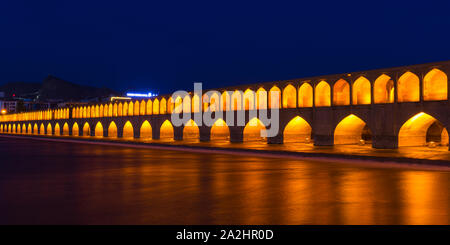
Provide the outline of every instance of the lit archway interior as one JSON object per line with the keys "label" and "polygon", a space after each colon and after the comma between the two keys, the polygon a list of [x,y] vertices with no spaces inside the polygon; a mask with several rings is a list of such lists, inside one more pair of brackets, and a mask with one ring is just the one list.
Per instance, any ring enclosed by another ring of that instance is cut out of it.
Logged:
{"label": "lit archway interior", "polygon": [[419,83],[419,79],[416,74],[409,72],[405,72],[399,79],[397,84],[398,90],[398,95],[397,93],[398,98],[398,102],[414,102],[419,101],[420,94]]}
{"label": "lit archway interior", "polygon": [[347,81],[340,79],[334,84],[333,89],[333,105],[349,105],[350,103],[350,87]]}
{"label": "lit archway interior", "polygon": [[265,130],[266,128],[262,122],[257,118],[252,118],[247,124],[244,129],[243,135],[244,137],[244,141],[262,141],[266,139],[266,137],[263,137],[261,134],[261,130]]}
{"label": "lit archway interior", "polygon": [[282,97],[283,101],[283,108],[296,108],[297,103],[296,101],[297,93],[295,87],[289,84],[289,85],[284,88]]}
{"label": "lit archway interior", "polygon": [[108,128],[108,137],[117,138],[117,124],[116,126],[115,122],[111,122]]}
{"label": "lit archway interior", "polygon": [[59,136],[61,131],[60,132],[60,127],[59,123],[56,123],[55,126],[55,135],[58,136]]}
{"label": "lit archway interior", "polygon": [[127,121],[124,126],[123,129],[123,138],[133,138],[134,136],[134,130],[132,125],[130,121]]}
{"label": "lit archway interior", "polygon": [[438,69],[434,69],[429,72],[428,72],[424,78],[423,83],[423,99],[426,100],[447,100],[447,93],[448,81],[447,76],[445,73]]}
{"label": "lit archway interior", "polygon": [[63,126],[63,130],[62,134],[67,136],[68,134],[69,136],[69,127],[67,123],[66,122]]}
{"label": "lit archway interior", "polygon": [[230,136],[230,132],[228,127],[226,123],[223,119],[218,119],[213,125],[211,129],[211,133],[210,138],[212,140],[229,140]]}
{"label": "lit archway interior", "polygon": [[313,90],[311,85],[307,83],[303,83],[300,87],[298,93],[298,106],[301,107],[312,107],[313,105]]}
{"label": "lit archway interior", "polygon": [[257,109],[267,109],[267,91],[263,88],[262,87],[258,89],[256,93],[256,101]]}
{"label": "lit archway interior", "polygon": [[195,122],[192,119],[188,121],[184,127],[183,132],[183,139],[200,139],[199,128]]}
{"label": "lit archway interior", "polygon": [[161,126],[160,131],[160,139],[173,139],[174,135],[174,130],[172,125],[170,121],[169,120],[165,120]]}
{"label": "lit archway interior", "polygon": [[98,137],[103,137],[103,127],[101,123],[99,122],[98,122],[95,127],[95,136]]}
{"label": "lit archway interior", "polygon": [[320,83],[316,85],[315,92],[315,106],[321,107],[322,106],[330,106],[330,96],[331,92],[330,91],[330,87],[328,83],[324,81],[321,81]]}
{"label": "lit archway interior", "polygon": [[27,134],[31,134],[32,132],[32,125],[30,124],[28,124],[27,130]]}
{"label": "lit archway interior", "polygon": [[444,126],[438,120],[431,116],[425,113],[421,112],[412,117],[404,123],[400,129],[398,136],[398,146],[423,146],[432,141],[437,143],[441,143],[448,144],[448,133]]}
{"label": "lit archway interior", "polygon": [[152,128],[149,122],[145,120],[141,126],[140,131],[140,138],[147,139],[151,139],[152,137]]}
{"label": "lit archway interior", "polygon": [[256,95],[254,91],[250,89],[247,89],[244,93],[244,109],[247,110],[251,110],[255,109],[255,95]]}
{"label": "lit archway interior", "polygon": [[47,135],[52,135],[52,125],[49,123],[47,126],[46,136]]}
{"label": "lit archway interior", "polygon": [[88,123],[86,122],[83,127],[83,136],[90,136],[90,127]]}
{"label": "lit archway interior", "polygon": [[34,124],[33,131],[34,134],[38,134],[38,125],[36,124]]}
{"label": "lit archway interior", "polygon": [[297,116],[291,120],[286,126],[283,132],[283,141],[286,142],[310,142],[312,129],[308,122],[299,116]]}
{"label": "lit archway interior", "polygon": [[281,90],[276,86],[274,86],[269,90],[268,103],[269,108],[280,108],[281,100]]}
{"label": "lit archway interior", "polygon": [[371,85],[369,80],[364,77],[359,77],[353,84],[353,89],[352,93],[353,93],[352,97],[352,101],[354,105],[362,105],[371,104]]}
{"label": "lit archway interior", "polygon": [[384,74],[383,74],[375,80],[374,85],[374,103],[393,103],[394,101],[394,83],[392,79],[388,76]]}
{"label": "lit archway interior", "polygon": [[[40,129],[39,135],[40,134],[42,134],[40,135],[45,134],[45,129],[44,124],[41,124]],[[9,131],[11,132],[11,127],[10,125]]]}
{"label": "lit archway interior", "polygon": [[343,119],[336,127],[334,133],[334,144],[359,144],[365,142],[371,141],[371,134],[370,130],[364,121],[355,115],[351,114]]}

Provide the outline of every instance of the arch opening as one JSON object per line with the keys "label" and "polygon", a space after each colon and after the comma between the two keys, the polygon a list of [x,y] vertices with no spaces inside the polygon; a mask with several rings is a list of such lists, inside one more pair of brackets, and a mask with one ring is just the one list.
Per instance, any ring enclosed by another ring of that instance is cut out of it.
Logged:
{"label": "arch opening", "polygon": [[438,69],[433,69],[425,75],[423,82],[423,99],[426,100],[447,100],[448,98],[447,91],[448,93],[448,79],[446,74],[440,70]]}
{"label": "arch opening", "polygon": [[117,133],[118,129],[117,131],[117,126],[114,121],[112,121],[109,126],[108,129],[108,137],[115,138],[117,138],[118,134]]}
{"label": "arch opening", "polygon": [[220,141],[225,140],[229,141],[230,137],[230,133],[229,128],[225,121],[221,118],[217,120],[216,120],[212,127],[211,126],[211,131],[210,140],[213,141]]}
{"label": "arch opening", "polygon": [[65,123],[63,126],[62,136],[63,135],[68,136],[69,134],[69,128],[68,123]]}
{"label": "arch opening", "polygon": [[297,96],[297,92],[295,88],[295,87],[290,84],[284,88],[283,91],[282,100],[283,98],[283,108],[296,108],[297,102],[296,100]]}
{"label": "arch opening", "polygon": [[102,126],[101,122],[98,122],[95,127],[95,132],[94,132],[96,137],[103,137],[103,124]]}
{"label": "arch opening", "polygon": [[262,122],[257,118],[255,117],[250,120],[244,128],[243,136],[244,138],[244,142],[247,141],[265,141],[266,137],[261,135],[261,130],[265,130],[266,128]]}
{"label": "arch opening", "polygon": [[333,89],[333,105],[349,105],[350,103],[350,87],[347,81],[343,80],[344,79],[340,79],[334,84]]}
{"label": "arch opening", "polygon": [[149,122],[147,120],[143,122],[140,129],[140,138],[145,139],[151,139],[152,137],[152,128]]}
{"label": "arch opening", "polygon": [[330,106],[331,101],[330,100],[330,96],[331,92],[330,91],[330,87],[328,83],[324,81],[322,81],[318,84],[316,85],[315,92],[315,96],[314,94],[315,100],[315,106],[319,107],[326,106]]}
{"label": "arch opening", "polygon": [[90,127],[88,123],[86,122],[83,127],[83,136],[90,136]]}
{"label": "arch opening", "polygon": [[310,143],[311,141],[311,135],[312,129],[309,123],[301,117],[300,116],[296,116],[287,124],[283,131],[283,141],[286,142],[295,142]]}
{"label": "arch opening", "polygon": [[133,138],[134,136],[134,130],[132,125],[130,121],[127,121],[124,126],[123,129],[123,138]]}
{"label": "arch opening", "polygon": [[174,137],[174,130],[172,125],[170,121],[169,120],[165,120],[161,126],[160,129],[160,139],[173,139]]}
{"label": "arch opening", "polygon": [[441,122],[440,122],[435,118],[430,115],[423,112],[420,112],[409,119],[404,123],[400,129],[398,136],[398,146],[425,146],[431,143],[437,144],[448,145],[448,132]]}
{"label": "arch opening", "polygon": [[394,83],[390,76],[383,74],[375,80],[374,87],[374,103],[393,103],[394,101]]}
{"label": "arch opening", "polygon": [[420,97],[419,79],[416,74],[409,72],[405,72],[399,79],[397,83],[398,90],[397,97],[398,102],[415,102],[419,101]]}
{"label": "arch opening", "polygon": [[55,131],[54,135],[57,136],[59,136],[61,131],[60,132],[60,127],[59,123],[56,123],[55,126]]}
{"label": "arch opening", "polygon": [[371,104],[371,84],[369,80],[364,77],[359,77],[353,84],[352,97],[352,101],[354,105],[364,105]]}
{"label": "arch opening", "polygon": [[195,122],[191,118],[186,124],[183,129],[183,139],[199,139],[200,137],[200,135],[199,128]]}
{"label": "arch opening", "polygon": [[345,144],[358,144],[363,145],[367,143],[371,143],[372,134],[369,128],[365,122],[354,114],[351,114],[340,121],[336,127],[334,133],[334,145]]}
{"label": "arch opening", "polygon": [[298,106],[301,107],[312,107],[313,105],[313,91],[312,86],[308,83],[303,83],[300,87],[298,91]]}

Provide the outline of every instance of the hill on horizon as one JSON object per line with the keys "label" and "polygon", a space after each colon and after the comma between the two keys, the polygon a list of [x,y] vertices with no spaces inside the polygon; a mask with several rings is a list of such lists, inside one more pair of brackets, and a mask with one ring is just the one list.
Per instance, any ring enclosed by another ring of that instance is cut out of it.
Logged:
{"label": "hill on horizon", "polygon": [[121,95],[109,88],[97,88],[97,87],[81,85],[66,81],[52,75],[49,75],[44,79],[42,83],[32,82],[9,82],[0,86],[0,92],[5,92],[5,97],[11,97],[14,95],[19,98],[31,99],[35,101],[81,101],[99,99],[111,96],[112,95]]}

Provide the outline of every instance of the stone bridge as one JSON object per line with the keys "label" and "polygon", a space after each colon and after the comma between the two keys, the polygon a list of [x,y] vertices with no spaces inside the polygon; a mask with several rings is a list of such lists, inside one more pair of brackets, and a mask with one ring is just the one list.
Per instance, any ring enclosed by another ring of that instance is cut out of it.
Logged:
{"label": "stone bridge", "polygon": [[[450,123],[448,92],[449,84],[447,75],[450,71],[450,61],[330,75],[229,87],[205,91],[200,94],[192,92],[182,98],[167,95],[141,100],[118,101],[105,103],[98,103],[82,106],[4,115],[0,117],[0,132],[18,134],[85,136],[93,137],[167,139],[178,140],[196,139],[202,141],[214,141],[218,140],[236,142],[263,140],[272,143],[305,142],[320,146],[326,146],[338,144],[371,144],[375,148],[395,148],[403,146],[448,145],[448,130]],[[171,113],[189,113],[191,117],[202,116],[206,111],[218,116],[213,125],[199,125],[191,120],[186,125],[174,126],[171,120]],[[272,109],[279,112],[279,128],[276,137],[261,137],[260,130],[270,127],[258,119],[265,113],[271,116]],[[237,125],[235,121],[242,115],[245,119],[245,124]]]}

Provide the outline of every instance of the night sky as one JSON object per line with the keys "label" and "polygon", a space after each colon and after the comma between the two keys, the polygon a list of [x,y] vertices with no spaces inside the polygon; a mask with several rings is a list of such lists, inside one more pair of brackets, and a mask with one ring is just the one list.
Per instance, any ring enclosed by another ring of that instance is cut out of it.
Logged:
{"label": "night sky", "polygon": [[166,93],[179,89],[193,90],[193,82],[203,82],[205,87],[212,88],[233,85],[304,77],[446,60],[450,59],[450,2],[412,1],[398,2],[392,1],[356,2],[332,1],[328,2],[312,1],[300,4],[284,4],[279,1],[257,2],[206,1],[202,2],[184,1],[164,1],[168,3],[120,1],[16,1],[1,2],[0,11],[0,84],[12,81],[40,82],[49,74],[77,83],[108,87],[120,91],[132,90],[142,92],[152,91]]}

